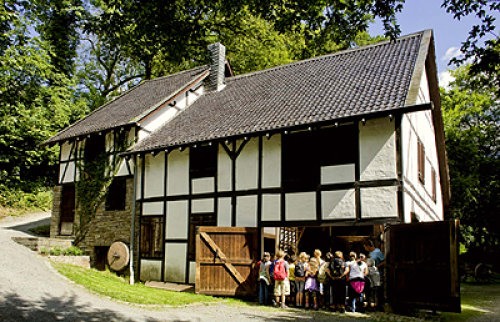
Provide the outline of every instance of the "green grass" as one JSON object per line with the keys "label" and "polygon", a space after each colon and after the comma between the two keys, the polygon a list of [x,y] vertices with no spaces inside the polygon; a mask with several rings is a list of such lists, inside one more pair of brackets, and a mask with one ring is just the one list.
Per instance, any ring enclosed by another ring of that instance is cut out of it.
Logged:
{"label": "green grass", "polygon": [[143,283],[138,283],[131,285],[123,279],[108,271],[98,271],[94,269],[87,269],[71,265],[59,263],[52,263],[53,267],[60,273],[69,279],[83,286],[93,292],[113,298],[113,299],[137,304],[180,306],[197,303],[207,303],[216,302],[221,300],[213,297],[188,293],[167,291],[146,287]]}
{"label": "green grass", "polygon": [[[462,313],[443,313],[442,317],[444,321],[465,321],[488,314],[492,314],[492,310],[497,306],[500,298],[500,284],[498,283],[485,284],[473,283],[463,283],[461,286],[461,303]],[[498,319],[498,316],[494,317]]]}
{"label": "green grass", "polygon": [[50,234],[50,225],[42,225],[32,228],[30,228],[29,231],[35,234],[40,236],[44,236],[48,237]]}

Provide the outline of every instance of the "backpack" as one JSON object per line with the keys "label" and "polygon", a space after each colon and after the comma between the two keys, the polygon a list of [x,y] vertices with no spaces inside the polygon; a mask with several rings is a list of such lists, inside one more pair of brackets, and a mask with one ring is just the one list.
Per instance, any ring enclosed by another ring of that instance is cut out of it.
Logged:
{"label": "backpack", "polygon": [[342,267],[343,265],[342,260],[339,258],[335,258],[331,261],[330,265],[330,269],[331,273],[330,274],[334,277],[338,277],[342,275],[343,273]]}
{"label": "backpack", "polygon": [[304,277],[305,275],[305,268],[304,263],[298,261],[295,267],[295,276],[298,277]]}
{"label": "backpack", "polygon": [[284,261],[280,260],[281,261],[277,261],[274,268],[274,280],[278,281],[282,281],[286,279],[287,275],[287,273],[285,269],[285,266]]}
{"label": "backpack", "polygon": [[326,269],[327,265],[325,262],[324,264],[320,266],[319,271],[317,276],[319,284],[320,283],[325,283],[327,279]]}

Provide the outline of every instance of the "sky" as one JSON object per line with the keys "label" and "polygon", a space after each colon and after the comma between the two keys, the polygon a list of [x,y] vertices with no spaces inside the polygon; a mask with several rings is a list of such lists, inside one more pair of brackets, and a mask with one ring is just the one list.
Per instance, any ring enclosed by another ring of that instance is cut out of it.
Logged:
{"label": "sky", "polygon": [[[434,33],[436,50],[436,62],[438,66],[439,77],[441,86],[446,86],[451,79],[448,70],[455,67],[448,65],[449,60],[453,57],[460,54],[461,43],[466,39],[473,25],[479,23],[480,20],[474,16],[469,16],[458,20],[454,19],[452,14],[446,12],[445,8],[441,8],[442,0],[406,0],[402,12],[398,13],[396,17],[401,29],[401,35],[405,35],[420,31],[427,29],[433,29]],[[383,34],[383,24],[379,21],[371,25],[369,31],[371,35]],[[495,12],[497,31],[500,24],[500,14]]]}

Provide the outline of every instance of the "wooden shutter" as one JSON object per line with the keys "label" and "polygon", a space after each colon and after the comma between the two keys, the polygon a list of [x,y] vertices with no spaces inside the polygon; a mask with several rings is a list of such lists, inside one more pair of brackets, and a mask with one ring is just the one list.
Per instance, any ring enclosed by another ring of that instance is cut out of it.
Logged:
{"label": "wooden shutter", "polygon": [[421,183],[424,184],[425,182],[425,151],[423,143],[419,140],[418,141],[417,147],[418,149],[417,153],[418,157],[418,177]]}
{"label": "wooden shutter", "polygon": [[431,175],[432,193],[432,198],[435,203],[436,201],[436,172],[433,167],[432,169],[431,167]]}

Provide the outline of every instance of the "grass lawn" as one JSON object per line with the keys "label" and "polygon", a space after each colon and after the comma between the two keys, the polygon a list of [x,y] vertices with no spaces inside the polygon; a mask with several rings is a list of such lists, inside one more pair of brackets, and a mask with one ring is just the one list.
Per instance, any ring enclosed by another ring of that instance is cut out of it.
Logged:
{"label": "grass lawn", "polygon": [[131,285],[122,278],[110,272],[84,268],[66,264],[51,262],[52,266],[60,273],[75,282],[96,293],[107,296],[114,298],[112,299],[138,304],[179,306],[197,303],[207,303],[221,301],[221,300],[213,297],[188,293],[167,291],[146,287],[143,283],[138,283]]}
{"label": "grass lawn", "polygon": [[461,314],[453,313],[442,313],[442,317],[444,321],[466,321],[475,318],[481,318],[485,320],[500,320],[500,314],[498,306],[500,302],[500,284],[498,281],[490,284],[468,283],[461,284],[461,302],[462,312]]}

